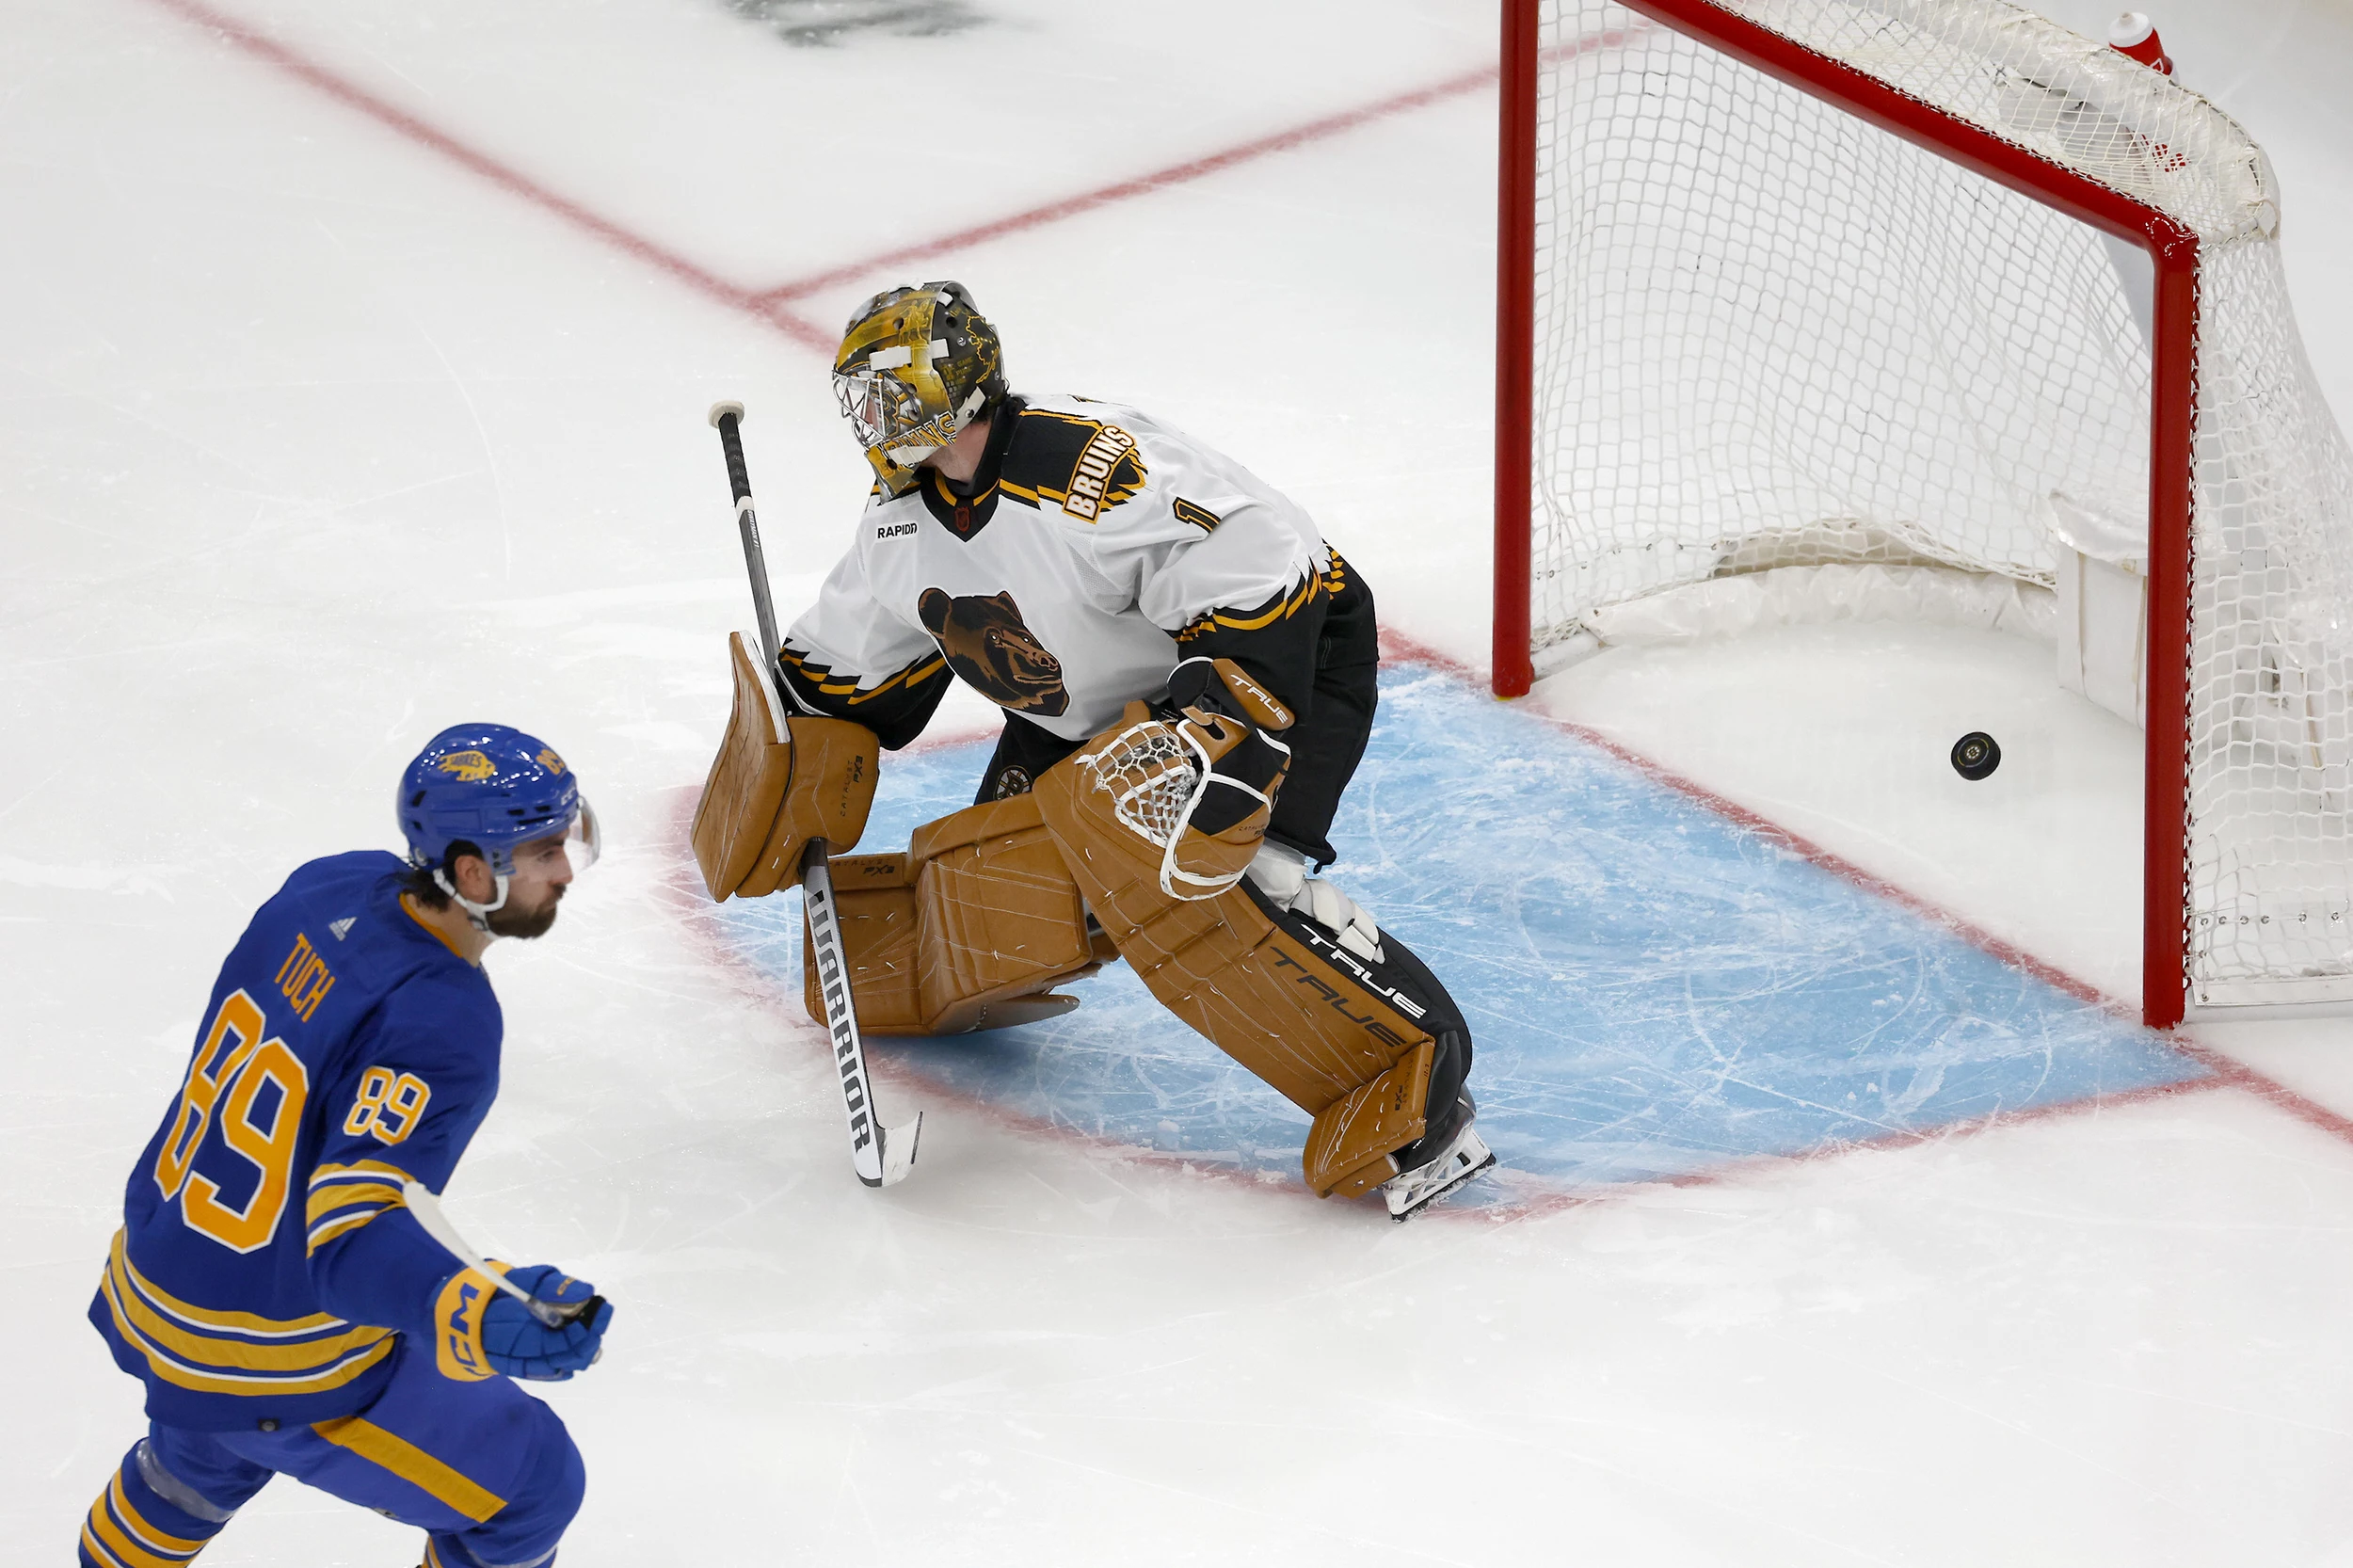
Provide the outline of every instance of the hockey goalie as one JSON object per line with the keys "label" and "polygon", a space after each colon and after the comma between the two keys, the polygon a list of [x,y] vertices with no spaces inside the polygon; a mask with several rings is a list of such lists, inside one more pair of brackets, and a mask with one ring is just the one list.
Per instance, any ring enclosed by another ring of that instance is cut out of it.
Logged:
{"label": "hockey goalie", "polygon": [[833,876],[860,1031],[870,1035],[951,1033],[1041,1019],[1079,1005],[1053,987],[1124,959],[1168,1009],[1314,1118],[1302,1161],[1318,1195],[1380,1193],[1400,1219],[1495,1163],[1473,1126],[1472,1042],[1461,1012],[1425,965],[1319,871],[1336,856],[1327,835],[1374,719],[1378,647],[1371,591],[1296,504],[1234,462],[1135,409],[1072,396],[1024,396],[1008,391],[998,335],[959,283],[945,281],[877,294],[854,314],[832,371],[841,408],[877,475],[855,543],[788,632],[773,667],[738,636],[735,711],[695,822],[696,856],[713,898],[762,895],[793,885],[807,841],[856,842],[881,752],[911,743],[958,678],[1004,709],[1003,728],[971,806],[919,827],[905,852],[834,858]]}

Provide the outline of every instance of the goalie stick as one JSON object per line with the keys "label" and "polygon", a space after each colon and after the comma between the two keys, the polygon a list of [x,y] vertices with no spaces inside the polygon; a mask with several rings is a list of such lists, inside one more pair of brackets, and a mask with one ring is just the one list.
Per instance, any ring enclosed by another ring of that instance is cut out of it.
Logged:
{"label": "goalie stick", "polygon": [[[808,842],[803,857],[802,879],[808,928],[847,1114],[854,1167],[860,1181],[870,1187],[887,1187],[903,1179],[915,1162],[922,1122],[921,1112],[904,1125],[887,1128],[880,1123],[856,1016],[831,881],[827,843],[819,838]],[[764,656],[773,672],[779,645],[740,431],[745,410],[740,402],[719,402],[711,407],[710,423],[719,431],[727,462]]]}
{"label": "goalie stick", "polygon": [[560,1304],[541,1300],[508,1280],[502,1272],[488,1264],[456,1229],[441,1210],[437,1194],[411,1178],[402,1185],[406,1207],[428,1235],[459,1261],[492,1283],[495,1287],[521,1302],[538,1322],[554,1329],[585,1316],[593,1325],[593,1312],[604,1303],[600,1294],[579,1303]]}

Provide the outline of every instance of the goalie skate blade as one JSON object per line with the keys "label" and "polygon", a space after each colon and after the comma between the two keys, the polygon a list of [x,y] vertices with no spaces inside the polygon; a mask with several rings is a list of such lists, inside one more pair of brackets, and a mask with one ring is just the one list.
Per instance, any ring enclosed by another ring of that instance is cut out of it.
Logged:
{"label": "goalie skate blade", "polygon": [[1402,1223],[1497,1164],[1497,1159],[1474,1131],[1466,1126],[1443,1156],[1430,1163],[1392,1178],[1381,1187],[1393,1222]]}
{"label": "goalie skate blade", "polygon": [[860,1177],[870,1187],[881,1188],[896,1184],[907,1176],[917,1159],[923,1114],[919,1112],[913,1120],[904,1126],[883,1129],[881,1140],[881,1173],[878,1178]]}

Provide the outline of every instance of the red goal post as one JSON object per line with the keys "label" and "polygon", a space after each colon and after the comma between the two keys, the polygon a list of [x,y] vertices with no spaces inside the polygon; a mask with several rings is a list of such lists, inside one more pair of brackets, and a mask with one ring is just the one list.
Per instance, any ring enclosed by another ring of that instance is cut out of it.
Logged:
{"label": "red goal post", "polygon": [[[1500,158],[1493,685],[1499,696],[1525,695],[1544,653],[1587,644],[1616,607],[1737,571],[1888,563],[2048,589],[2055,578],[2052,518],[2146,513],[2146,760],[2142,1016],[2158,1028],[2200,1013],[2353,1001],[2353,848],[2346,836],[2353,470],[2297,342],[2276,250],[2277,187],[2258,148],[2214,106],[2146,68],[1998,0],[1504,0]],[[2041,209],[2144,251],[2154,284],[2136,319],[2124,264]],[[1788,278],[1840,264],[1855,277]]]}

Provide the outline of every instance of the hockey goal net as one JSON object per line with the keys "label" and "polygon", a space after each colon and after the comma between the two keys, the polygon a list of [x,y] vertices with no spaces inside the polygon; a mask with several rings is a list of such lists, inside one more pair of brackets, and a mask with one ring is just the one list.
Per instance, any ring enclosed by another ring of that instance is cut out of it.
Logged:
{"label": "hockey goal net", "polygon": [[2162,1027],[2192,1011],[2353,1000],[2353,844],[2347,833],[2353,645],[2353,465],[2303,354],[2278,251],[2278,191],[2265,157],[2233,120],[2158,72],[2002,0],[1506,0],[1499,317],[1495,687],[1511,696],[1629,607],[1782,568],[1933,572],[2029,593],[2056,583],[2065,540],[2088,532],[2135,543],[2147,584],[2144,1016]]}

